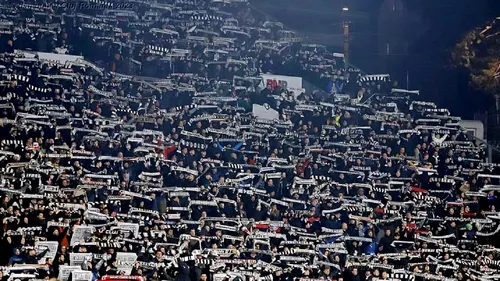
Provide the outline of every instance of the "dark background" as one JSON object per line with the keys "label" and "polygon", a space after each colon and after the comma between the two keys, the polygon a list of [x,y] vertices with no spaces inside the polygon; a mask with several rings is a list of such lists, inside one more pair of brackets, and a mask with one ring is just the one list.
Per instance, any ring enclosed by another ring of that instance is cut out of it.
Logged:
{"label": "dark background", "polygon": [[[468,75],[466,71],[449,67],[449,53],[454,44],[468,31],[500,15],[500,0],[271,0],[252,0],[252,8],[269,19],[280,21],[312,43],[323,44],[336,51],[342,52],[342,20],[351,21],[351,56],[350,63],[371,74],[388,73],[398,82],[398,88],[421,89],[421,99],[434,101],[440,106],[445,106],[455,115],[471,120],[476,115],[480,120],[491,103],[489,98],[481,93],[471,91],[468,86]],[[349,7],[349,12],[341,13],[344,6]]]}

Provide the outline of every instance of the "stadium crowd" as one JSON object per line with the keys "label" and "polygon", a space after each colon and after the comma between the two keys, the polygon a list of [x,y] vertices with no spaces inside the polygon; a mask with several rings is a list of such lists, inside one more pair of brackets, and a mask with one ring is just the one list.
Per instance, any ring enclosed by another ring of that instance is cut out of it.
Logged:
{"label": "stadium crowd", "polygon": [[[259,20],[245,0],[182,0],[159,2],[18,2],[3,1],[0,25],[1,41],[6,43],[0,56],[2,92],[0,96],[0,154],[1,280],[35,280],[53,278],[76,281],[113,280],[161,280],[320,281],[495,280],[500,277],[499,220],[499,164],[487,163],[484,150],[459,125],[460,118],[430,102],[418,100],[419,92],[395,88],[388,75],[362,75],[355,69],[345,68],[342,55],[329,52],[323,47],[303,43],[279,23]],[[328,91],[320,91],[293,87],[285,80],[263,78],[278,74],[302,77]],[[80,59],[62,54],[83,55]]]}

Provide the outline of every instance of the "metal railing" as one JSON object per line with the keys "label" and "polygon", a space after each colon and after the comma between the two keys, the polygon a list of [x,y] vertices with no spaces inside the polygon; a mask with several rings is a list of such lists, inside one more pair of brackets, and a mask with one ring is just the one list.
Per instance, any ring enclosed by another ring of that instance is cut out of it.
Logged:
{"label": "metal railing", "polygon": [[482,145],[486,146],[487,152],[487,159],[488,163],[500,163],[500,147],[497,145],[489,143],[485,140],[480,139],[472,136],[476,142],[477,145]]}

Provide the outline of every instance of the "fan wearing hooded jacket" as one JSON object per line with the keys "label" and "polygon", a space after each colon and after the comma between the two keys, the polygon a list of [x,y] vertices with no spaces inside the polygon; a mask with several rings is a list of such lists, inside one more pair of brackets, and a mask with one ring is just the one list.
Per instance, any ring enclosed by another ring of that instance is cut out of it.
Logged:
{"label": "fan wearing hooded jacket", "polygon": [[19,264],[20,264],[24,263],[24,259],[22,255],[21,249],[19,248],[15,248],[13,251],[13,256],[10,257],[9,262],[10,265]]}

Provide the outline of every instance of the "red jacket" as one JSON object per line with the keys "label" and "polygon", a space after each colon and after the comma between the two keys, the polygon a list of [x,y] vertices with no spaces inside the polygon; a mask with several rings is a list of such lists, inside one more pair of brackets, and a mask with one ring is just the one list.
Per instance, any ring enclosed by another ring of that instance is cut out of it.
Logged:
{"label": "red jacket", "polygon": [[164,149],[164,157],[167,159],[169,159],[169,155],[176,151],[177,147],[174,145]]}

